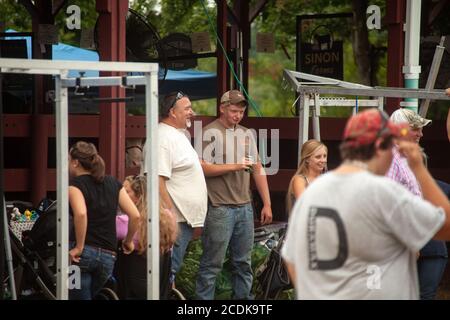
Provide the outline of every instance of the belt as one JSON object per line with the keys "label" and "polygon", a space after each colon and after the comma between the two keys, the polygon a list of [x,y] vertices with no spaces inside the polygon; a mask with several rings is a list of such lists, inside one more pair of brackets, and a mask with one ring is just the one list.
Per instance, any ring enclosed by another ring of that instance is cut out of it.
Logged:
{"label": "belt", "polygon": [[243,204],[222,204],[216,207],[224,207],[237,208],[241,208],[249,204],[247,203]]}
{"label": "belt", "polygon": [[98,250],[98,251],[110,254],[115,257],[117,256],[117,255],[116,251],[111,250],[102,248],[100,247],[95,247],[97,246],[88,245],[94,249]]}

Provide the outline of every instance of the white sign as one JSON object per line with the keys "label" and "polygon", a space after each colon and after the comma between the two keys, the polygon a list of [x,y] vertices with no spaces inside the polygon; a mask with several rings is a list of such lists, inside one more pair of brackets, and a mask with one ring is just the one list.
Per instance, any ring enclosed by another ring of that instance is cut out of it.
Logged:
{"label": "white sign", "polygon": [[209,34],[208,32],[199,32],[191,34],[192,52],[196,53],[201,52],[207,52],[211,51],[210,39]]}
{"label": "white sign", "polygon": [[275,50],[275,44],[274,35],[271,33],[257,33],[256,38],[256,51],[259,52],[273,53]]}
{"label": "white sign", "polygon": [[371,15],[367,18],[366,24],[368,29],[370,30],[377,29],[377,30],[381,29],[381,14],[380,7],[377,5],[371,5],[367,8],[366,13]]}

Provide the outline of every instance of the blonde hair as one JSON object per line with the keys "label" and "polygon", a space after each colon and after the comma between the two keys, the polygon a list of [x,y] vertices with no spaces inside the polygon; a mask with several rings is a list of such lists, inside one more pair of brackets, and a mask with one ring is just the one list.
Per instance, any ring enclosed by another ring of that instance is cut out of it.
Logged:
{"label": "blonde hair", "polygon": [[[138,254],[145,254],[147,246],[147,180],[145,175],[138,175],[136,176],[129,176],[125,178],[125,181],[129,182],[131,188],[135,194],[137,199],[135,204],[140,214],[140,220],[138,232],[138,243],[137,250]],[[160,201],[159,215],[160,239],[160,253],[162,254],[168,251],[174,244],[177,236],[178,226],[175,218],[171,212],[163,208],[161,198]]]}
{"label": "blonde hair", "polygon": [[124,179],[129,183],[131,188],[136,196],[137,200],[135,204],[140,214],[140,219],[138,231],[138,245],[136,249],[139,254],[144,254],[147,246],[147,185],[147,181],[145,175],[139,175],[135,176],[129,176]]}
{"label": "blonde hair", "polygon": [[175,216],[169,210],[164,208],[160,204],[160,253],[162,254],[166,252],[171,249],[175,242],[177,237],[178,229],[178,225],[176,221]]}
{"label": "blonde hair", "polygon": [[293,193],[293,183],[295,176],[300,175],[306,176],[309,170],[309,165],[308,161],[310,158],[319,148],[324,147],[326,152],[328,153],[328,149],[327,149],[326,145],[319,141],[314,139],[312,139],[305,142],[302,146],[300,156],[300,161],[297,169],[294,175],[291,179],[289,185],[286,197],[286,208],[289,215],[293,205],[293,201],[292,197]]}

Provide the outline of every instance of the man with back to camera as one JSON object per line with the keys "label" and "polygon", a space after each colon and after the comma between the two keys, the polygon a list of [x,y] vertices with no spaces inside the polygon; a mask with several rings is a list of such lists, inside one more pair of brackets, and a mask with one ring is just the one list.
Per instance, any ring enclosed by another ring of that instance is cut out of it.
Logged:
{"label": "man with back to camera", "polygon": [[178,235],[172,252],[172,274],[173,278],[181,268],[187,246],[192,238],[194,229],[203,226],[207,209],[207,190],[205,180],[198,156],[186,135],[186,129],[191,126],[191,120],[194,115],[189,97],[181,92],[173,92],[165,96],[161,103],[160,114],[161,120],[158,127],[158,136],[159,140],[158,157],[159,192],[163,207],[168,209],[175,213],[178,224]]}
{"label": "man with back to camera", "polygon": [[196,284],[196,298],[210,300],[214,299],[216,277],[221,270],[228,247],[230,247],[230,254],[232,270],[233,299],[252,299],[251,291],[253,278],[251,266],[251,255],[254,239],[254,219],[250,186],[250,176],[252,175],[263,203],[260,218],[262,224],[269,224],[272,220],[272,212],[269,191],[266,176],[257,153],[255,138],[248,129],[238,124],[242,119],[248,103],[243,94],[237,90],[232,90],[222,94],[220,108],[220,117],[211,123],[203,129],[203,135],[202,166],[206,179],[209,200],[208,211],[202,236],[203,253],[200,263]]}
{"label": "man with back to camera", "polygon": [[294,207],[289,223],[286,241],[282,249],[282,254],[295,287],[298,299],[419,299],[416,254],[431,238],[442,240],[450,240],[450,203],[435,182],[424,165],[418,144],[407,141],[398,141],[399,151],[405,156],[423,191],[424,200],[384,176],[391,164],[393,140],[408,134],[408,127],[393,124],[385,113],[376,109],[370,109],[351,117],[346,125],[340,150],[343,161],[338,168],[320,177],[305,192]]}
{"label": "man with back to camera", "polygon": [[[435,298],[439,284],[444,273],[447,262],[448,255],[446,245],[444,241],[430,240],[421,250],[417,261],[420,292],[420,296],[421,300],[431,300]],[[406,158],[400,155],[398,148],[395,144],[393,150],[393,158],[391,166],[386,176],[399,183],[409,190],[412,193],[417,196],[422,197],[422,191],[418,183],[414,174],[409,167]],[[405,124],[409,126],[409,135],[405,138],[411,142],[418,144],[423,136],[423,128],[431,123],[431,120],[422,117],[412,110],[399,108],[392,113],[390,119],[393,123],[400,124]],[[424,154],[424,162],[426,163],[426,155]]]}

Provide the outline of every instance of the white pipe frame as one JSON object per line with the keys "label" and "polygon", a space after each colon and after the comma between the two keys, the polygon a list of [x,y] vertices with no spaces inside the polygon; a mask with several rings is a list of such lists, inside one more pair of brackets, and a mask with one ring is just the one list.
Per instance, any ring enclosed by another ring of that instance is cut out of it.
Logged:
{"label": "white pipe frame", "polygon": [[68,300],[69,244],[68,216],[69,212],[68,191],[68,99],[67,87],[76,87],[76,78],[67,78],[68,70],[124,72],[140,72],[143,76],[80,78],[80,85],[99,86],[107,86],[122,85],[122,79],[126,79],[128,84],[146,85],[146,129],[147,143],[145,144],[146,152],[150,159],[145,165],[148,179],[147,198],[150,204],[147,209],[148,221],[147,275],[147,299],[159,300],[159,204],[157,166],[157,156],[158,139],[157,135],[158,117],[158,64],[152,63],[111,62],[59,61],[32,59],[14,59],[0,58],[0,73],[9,73],[46,74],[55,76],[56,115],[57,175],[57,290],[57,300]]}

